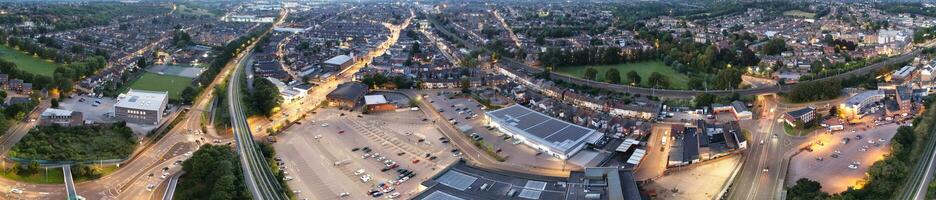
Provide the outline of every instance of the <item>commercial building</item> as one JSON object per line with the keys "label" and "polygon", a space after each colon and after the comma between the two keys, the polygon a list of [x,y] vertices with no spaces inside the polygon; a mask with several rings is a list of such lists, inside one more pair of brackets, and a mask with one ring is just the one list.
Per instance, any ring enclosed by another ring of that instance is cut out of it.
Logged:
{"label": "commercial building", "polygon": [[848,99],[843,103],[839,105],[838,110],[840,117],[847,119],[854,119],[859,118],[862,114],[869,106],[879,102],[885,98],[885,93],[880,90],[870,90],[858,94],[853,96]]}
{"label": "commercial building", "polygon": [[501,171],[488,170],[471,166],[463,161],[459,161],[426,181],[422,182],[419,189],[420,193],[413,197],[414,200],[464,200],[487,199],[533,200],[641,200],[640,189],[636,182],[632,171],[613,167],[586,167],[583,171],[572,171],[568,177],[557,177],[518,173],[505,173]]}
{"label": "commercial building", "polygon": [[377,112],[392,111],[398,108],[397,106],[391,103],[387,100],[385,96],[381,95],[368,95],[364,96],[365,104],[365,110],[369,113]]}
{"label": "commercial building", "polygon": [[485,113],[487,122],[492,126],[533,148],[560,159],[565,159],[569,158],[582,149],[585,145],[588,139],[599,133],[592,129],[573,124],[557,119],[551,117],[520,105],[514,105],[509,107]]}
{"label": "commercial building", "polygon": [[783,118],[785,122],[791,126],[795,127],[797,121],[804,123],[808,123],[815,119],[815,109],[811,107],[807,107],[800,109],[791,111],[784,113]]}
{"label": "commercial building", "polygon": [[354,108],[365,94],[368,93],[368,87],[362,83],[352,82],[339,84],[336,89],[329,93],[326,97],[329,103],[329,106],[337,107],[343,109],[350,109]]}
{"label": "commercial building", "polygon": [[712,111],[715,113],[730,112],[739,120],[748,120],[753,118],[753,114],[747,107],[744,102],[739,101],[735,100],[730,105],[714,104],[712,106]]}
{"label": "commercial building", "polygon": [[330,67],[337,71],[341,71],[341,70],[345,69],[353,64],[353,59],[351,56],[345,55],[339,55],[334,57],[323,62],[322,64],[327,67]]}
{"label": "commercial building", "polygon": [[906,83],[913,80],[917,75],[919,73],[914,66],[904,66],[893,73],[891,77],[891,80],[898,83]]}
{"label": "commercial building", "polygon": [[48,108],[40,114],[39,123],[40,126],[49,126],[56,125],[66,127],[80,126],[83,122],[83,116],[81,112],[59,109],[52,108]]}
{"label": "commercial building", "polygon": [[161,119],[168,104],[168,92],[164,91],[154,91],[136,90],[132,89],[126,93],[120,94],[117,98],[117,102],[114,106],[114,116],[118,119],[123,120],[129,123],[148,124],[154,125],[158,124]]}

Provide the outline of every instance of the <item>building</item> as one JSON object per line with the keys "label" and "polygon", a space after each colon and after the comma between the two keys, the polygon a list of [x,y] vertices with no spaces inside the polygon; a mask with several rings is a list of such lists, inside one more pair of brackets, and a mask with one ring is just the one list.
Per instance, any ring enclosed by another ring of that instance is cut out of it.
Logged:
{"label": "building", "polygon": [[345,69],[353,64],[353,59],[351,56],[345,55],[339,55],[334,57],[323,62],[322,64],[327,67],[330,67],[337,71],[341,71],[341,70]]}
{"label": "building", "polygon": [[907,83],[911,81],[917,76],[918,72],[914,66],[904,66],[893,73],[891,77],[891,80],[898,83]]}
{"label": "building", "polygon": [[329,106],[337,107],[343,109],[351,109],[355,107],[361,99],[369,91],[367,86],[361,83],[353,82],[349,82],[347,83],[343,83],[337,86],[337,88],[328,94],[327,94],[326,98],[329,103]]}
{"label": "building", "polygon": [[117,98],[117,102],[114,106],[114,116],[129,123],[148,124],[155,125],[159,123],[168,104],[168,92],[164,91],[154,91],[136,90],[132,89],[126,93],[120,94]]}
{"label": "building", "polygon": [[466,164],[464,160],[460,160],[422,183],[419,188],[421,192],[410,199],[417,200],[465,200],[488,199],[523,200],[635,200],[641,200],[640,189],[631,170],[614,167],[587,167],[580,171],[573,171],[566,177],[545,176],[483,169]]}
{"label": "building", "polygon": [[398,108],[397,106],[391,103],[382,95],[364,95],[365,105],[365,110],[369,113],[377,112],[392,111]]}
{"label": "building", "polygon": [[753,114],[747,107],[744,103],[745,102],[738,101],[734,101],[731,103],[732,111],[738,120],[749,120],[753,118]]}
{"label": "building", "polygon": [[870,106],[874,104],[879,102],[885,98],[885,93],[880,90],[870,90],[858,94],[851,97],[843,103],[839,105],[838,110],[839,117],[846,119],[855,119],[860,118],[865,110]]}
{"label": "building", "polygon": [[39,125],[42,126],[46,126],[57,125],[65,127],[69,127],[78,126],[82,125],[83,121],[83,116],[81,112],[59,109],[52,108],[48,108],[40,114]]}
{"label": "building", "polygon": [[912,88],[902,85],[896,87],[894,98],[898,106],[898,112],[891,114],[894,115],[901,114],[910,113],[912,106]]}
{"label": "building", "polygon": [[560,159],[568,159],[582,149],[590,138],[599,133],[595,130],[566,122],[546,115],[520,105],[514,105],[509,107],[496,110],[485,113],[486,119],[489,125],[497,128],[502,132],[516,139],[533,148]]}
{"label": "building", "polygon": [[797,121],[804,123],[808,123],[815,119],[815,109],[811,107],[808,107],[784,113],[783,117],[786,123],[791,126],[795,127]]}
{"label": "building", "polygon": [[737,100],[732,102],[732,103],[728,105],[718,104],[713,104],[712,109],[713,113],[731,112],[737,120],[749,120],[753,118],[753,114],[747,107],[744,102],[738,101]]}

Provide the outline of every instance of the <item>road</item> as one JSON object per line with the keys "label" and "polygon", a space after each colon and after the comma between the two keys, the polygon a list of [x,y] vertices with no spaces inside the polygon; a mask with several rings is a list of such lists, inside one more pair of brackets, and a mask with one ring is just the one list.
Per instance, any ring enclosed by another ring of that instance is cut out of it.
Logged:
{"label": "road", "polygon": [[68,200],[76,200],[78,199],[78,195],[74,186],[74,183],[72,174],[70,170],[70,166],[67,165],[62,167],[64,179],[66,184],[65,191],[66,189],[66,195]]}
{"label": "road", "polygon": [[758,97],[757,104],[762,106],[762,112],[763,116],[755,121],[753,127],[746,127],[745,130],[752,130],[748,144],[749,148],[744,154],[743,165],[728,194],[729,199],[776,199],[782,183],[785,168],[782,164],[784,154],[790,145],[788,137],[783,131],[782,124],[777,121],[786,110],[783,106],[779,105],[777,97]]}

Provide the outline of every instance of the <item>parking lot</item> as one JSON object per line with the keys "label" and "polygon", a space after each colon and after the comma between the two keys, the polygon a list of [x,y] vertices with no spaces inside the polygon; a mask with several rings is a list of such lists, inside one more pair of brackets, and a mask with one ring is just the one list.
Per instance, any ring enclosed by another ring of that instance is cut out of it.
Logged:
{"label": "parking lot", "polygon": [[113,122],[118,121],[114,118],[107,115],[111,110],[116,102],[116,99],[105,97],[99,98],[81,95],[77,95],[72,98],[62,98],[59,103],[60,107],[58,108],[81,112],[83,115],[84,120],[88,120],[103,123]]}
{"label": "parking lot", "polygon": [[[497,130],[488,128],[484,118],[484,112],[489,110],[482,110],[483,106],[476,101],[470,98],[455,98],[449,99],[450,94],[446,94],[441,92],[426,93],[425,98],[434,107],[449,121],[444,123],[451,123],[460,129],[466,128],[465,124],[472,128],[466,131],[465,135],[472,139],[483,140],[485,144],[492,145],[501,157],[507,157],[506,162],[533,168],[566,169],[575,168],[575,166],[569,165],[565,165],[565,161],[550,156],[542,155],[537,150],[521,144],[511,139],[505,139],[505,135]],[[477,133],[478,136],[471,136],[471,133]]]}
{"label": "parking lot", "polygon": [[824,133],[815,135],[811,139],[812,143],[811,147],[812,151],[804,151],[793,157],[790,164],[791,172],[787,182],[791,183],[801,178],[807,178],[821,183],[823,192],[836,193],[841,192],[852,186],[865,177],[865,173],[875,161],[880,160],[889,151],[888,145],[899,125],[892,123],[865,130],[856,130],[838,131],[831,134]]}
{"label": "parking lot", "polygon": [[451,152],[451,147],[431,121],[427,119],[421,111],[386,112],[366,115],[355,112],[344,111],[331,108],[324,108],[309,116],[285,131],[274,146],[286,167],[287,176],[293,179],[287,182],[299,198],[322,199],[337,199],[347,193],[346,199],[370,199],[372,190],[382,190],[379,198],[386,198],[398,192],[398,199],[406,199],[416,194],[419,183],[458,159]]}

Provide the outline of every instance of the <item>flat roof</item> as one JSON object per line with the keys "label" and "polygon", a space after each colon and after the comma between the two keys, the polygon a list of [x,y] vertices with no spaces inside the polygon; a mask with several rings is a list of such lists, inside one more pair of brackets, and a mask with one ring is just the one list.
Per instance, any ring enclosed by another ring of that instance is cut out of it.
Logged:
{"label": "flat roof", "polygon": [[384,104],[388,103],[387,99],[382,95],[366,95],[365,97],[364,95],[365,104],[368,105]]}
{"label": "flat roof", "polygon": [[561,152],[567,155],[575,153],[571,151],[584,144],[587,138],[596,133],[595,130],[570,123],[554,118],[520,105],[515,105],[485,113],[489,117],[495,121],[499,122],[500,126],[510,127],[509,130],[517,130],[518,134],[523,135],[540,145],[546,146],[556,152]]}
{"label": "flat roof", "polygon": [[49,116],[71,116],[71,115],[73,111],[69,110],[58,109],[54,108],[48,108],[42,112],[41,115],[46,117]]}
{"label": "flat roof", "polygon": [[849,106],[853,106],[860,105],[867,99],[872,97],[877,96],[883,97],[885,95],[883,91],[881,90],[868,90],[870,91],[865,91],[851,97],[846,100],[845,105]]}
{"label": "flat roof", "polygon": [[156,91],[138,90],[132,89],[125,93],[119,95],[115,107],[119,107],[132,109],[143,110],[157,111],[163,106],[163,102],[168,98],[168,91]]}
{"label": "flat roof", "polygon": [[350,56],[344,55],[340,55],[336,56],[323,62],[323,63],[327,64],[336,65],[341,65],[345,63],[350,61],[352,59]]}

